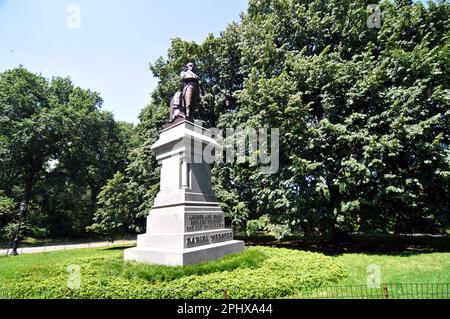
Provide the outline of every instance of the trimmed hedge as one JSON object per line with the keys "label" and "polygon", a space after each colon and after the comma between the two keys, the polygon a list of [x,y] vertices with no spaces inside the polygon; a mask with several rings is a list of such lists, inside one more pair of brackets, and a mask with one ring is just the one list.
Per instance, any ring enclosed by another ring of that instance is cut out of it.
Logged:
{"label": "trimmed hedge", "polygon": [[[257,247],[249,247],[242,254],[230,255],[220,260],[189,267],[169,267],[144,265],[123,261],[123,251],[100,249],[92,250],[92,256],[85,256],[71,259],[69,251],[58,261],[47,264],[37,263],[18,270],[16,275],[17,279],[13,280],[11,276],[0,282],[0,297],[7,298],[150,298],[223,298],[225,288],[230,298],[278,298],[290,296],[296,293],[336,283],[345,277],[343,266],[323,254],[284,249]],[[81,270],[81,288],[74,290],[68,289],[67,282],[69,275],[66,268],[70,265],[79,265]],[[2,276],[2,263],[10,260],[0,259],[0,279]]]}

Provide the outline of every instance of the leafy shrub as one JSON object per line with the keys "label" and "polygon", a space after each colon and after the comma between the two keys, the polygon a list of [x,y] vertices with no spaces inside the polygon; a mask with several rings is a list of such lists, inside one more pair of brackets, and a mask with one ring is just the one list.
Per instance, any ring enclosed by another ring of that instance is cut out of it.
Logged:
{"label": "leafy shrub", "polygon": [[44,227],[41,227],[29,225],[28,230],[28,235],[34,238],[48,238],[50,234],[50,230]]}
{"label": "leafy shrub", "polygon": [[247,223],[246,232],[247,236],[251,237],[258,231],[268,231],[273,234],[278,241],[292,234],[291,229],[288,224],[275,224],[271,223],[268,215],[262,215],[259,219],[255,220],[249,220]]}
{"label": "leafy shrub", "polygon": [[0,217],[12,214],[14,209],[14,202],[11,198],[4,196],[2,191],[0,189]]}
{"label": "leafy shrub", "polygon": [[253,236],[256,232],[257,231],[261,230],[265,230],[267,226],[270,222],[269,217],[266,215],[264,215],[259,218],[260,219],[254,220],[250,220],[247,222],[246,231],[248,237]]}
{"label": "leafy shrub", "polygon": [[[337,282],[344,277],[344,268],[330,257],[315,253],[273,248],[250,247],[240,254],[230,255],[219,260],[186,267],[169,267],[145,265],[124,261],[122,250],[94,249],[91,254],[76,258],[70,257],[70,252],[60,253],[61,258],[55,257],[57,253],[42,254],[42,258],[56,258],[36,262],[23,262],[31,256],[21,256],[13,261],[21,262],[19,267],[8,266],[9,259],[0,261],[0,275],[6,274],[8,269],[13,269],[14,273],[4,276],[0,286],[3,296],[9,298],[214,298],[221,298],[226,288],[231,298],[272,298],[288,296],[298,292],[312,289]],[[67,287],[68,265],[79,265],[81,270],[81,288],[73,291]]]}
{"label": "leafy shrub", "polygon": [[11,240],[15,233],[17,228],[17,224],[15,223],[9,223],[1,229],[0,230],[0,239],[5,240]]}
{"label": "leafy shrub", "polygon": [[227,289],[230,298],[274,298],[286,296],[298,291],[313,289],[328,284],[337,282],[345,276],[342,266],[335,263],[332,259],[321,254],[306,252],[294,251],[287,249],[259,248],[266,254],[267,258],[261,268],[253,269],[237,269],[230,272],[223,272],[210,274],[203,276],[191,276],[172,282],[167,297],[178,298],[208,298],[212,297],[219,298],[223,296],[223,290]]}
{"label": "leafy shrub", "polygon": [[[30,225],[29,223],[21,223],[21,231],[22,235],[29,236],[36,238],[45,238],[49,236],[49,231],[47,228]],[[18,226],[18,222],[11,222],[1,229],[0,234],[0,238],[6,241],[11,240],[15,237],[17,230]]]}
{"label": "leafy shrub", "polygon": [[121,273],[122,276],[128,279],[143,279],[149,282],[165,282],[188,276],[199,276],[211,273],[226,271],[231,271],[239,268],[254,269],[259,268],[266,258],[265,254],[258,250],[251,249],[242,254],[229,255],[215,261],[207,262],[197,265],[190,265],[182,267],[153,266],[149,267],[148,265],[136,263],[128,263],[122,266]]}
{"label": "leafy shrub", "polygon": [[283,239],[287,237],[292,234],[292,232],[290,226],[286,224],[269,224],[266,229],[271,233],[273,233],[276,239],[279,240]]}

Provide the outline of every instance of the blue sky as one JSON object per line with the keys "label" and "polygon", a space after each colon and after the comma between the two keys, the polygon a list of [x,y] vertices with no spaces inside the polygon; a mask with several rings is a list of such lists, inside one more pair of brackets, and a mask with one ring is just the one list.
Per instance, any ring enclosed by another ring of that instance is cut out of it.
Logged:
{"label": "blue sky", "polygon": [[[237,21],[241,12],[247,9],[247,0],[69,0],[0,0],[0,72],[17,66],[21,64],[34,73],[39,73],[48,78],[55,76],[70,76],[76,85],[99,92],[104,100],[104,109],[112,111],[117,119],[136,123],[139,112],[150,100],[150,94],[157,82],[149,71],[148,64],[167,52],[172,38],[179,37],[186,40],[201,42],[210,31],[217,35],[232,21]],[[77,16],[74,11],[67,11],[71,4],[75,4],[80,10],[80,28],[69,28],[67,21],[77,21],[69,18]]]}

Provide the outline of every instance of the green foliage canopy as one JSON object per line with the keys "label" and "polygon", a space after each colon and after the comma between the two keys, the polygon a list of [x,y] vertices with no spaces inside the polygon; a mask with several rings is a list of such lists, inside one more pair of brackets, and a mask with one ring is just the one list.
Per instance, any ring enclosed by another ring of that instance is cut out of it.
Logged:
{"label": "green foliage canopy", "polygon": [[214,166],[214,179],[216,191],[227,215],[237,225],[245,225],[247,220],[255,220],[267,215],[272,223],[312,233],[322,233],[338,228],[349,231],[393,231],[402,232],[425,231],[434,232],[448,227],[449,201],[449,74],[450,48],[449,33],[450,5],[445,1],[432,2],[384,1],[379,4],[382,12],[381,29],[367,27],[369,13],[366,1],[354,0],[334,1],[250,0],[248,9],[239,23],[231,23],[219,37],[210,35],[200,44],[174,39],[166,57],[158,59],[150,68],[160,81],[152,96],[151,104],[142,112],[139,128],[140,154],[150,159],[143,163],[136,159],[127,171],[132,174],[128,179],[154,189],[158,180],[156,174],[146,179],[136,179],[141,170],[157,172],[156,162],[148,146],[156,139],[158,131],[167,116],[167,103],[178,85],[177,73],[187,61],[194,61],[201,71],[201,102],[197,116],[213,127],[273,127],[281,129],[280,152],[280,170],[272,175],[261,174],[259,168],[243,164],[222,164]]}
{"label": "green foliage canopy", "polygon": [[124,169],[128,164],[128,155],[133,127],[128,124],[115,122],[112,114],[101,110],[102,100],[98,93],[74,86],[69,78],[55,77],[50,81],[23,68],[19,67],[0,74],[0,171],[1,217],[5,212],[10,212],[5,220],[0,217],[1,228],[13,219],[17,209],[17,202],[22,200],[29,204],[30,210],[29,222],[36,226],[41,225],[51,230],[53,235],[68,235],[83,232],[85,227],[91,223],[99,191],[103,186],[116,172]]}

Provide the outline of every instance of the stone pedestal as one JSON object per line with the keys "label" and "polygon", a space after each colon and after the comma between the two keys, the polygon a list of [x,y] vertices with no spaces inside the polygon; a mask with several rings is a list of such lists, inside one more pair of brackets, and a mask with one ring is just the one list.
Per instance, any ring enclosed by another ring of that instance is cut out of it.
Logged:
{"label": "stone pedestal", "polygon": [[168,265],[172,266],[194,264],[219,258],[227,254],[240,252],[244,250],[244,242],[233,240],[232,230],[225,228],[224,214],[219,206],[211,185],[210,164],[213,160],[213,151],[217,144],[208,131],[198,125],[186,120],[182,120],[163,130],[158,141],[152,147],[161,166],[160,190],[155,199],[154,205],[147,219],[147,233],[138,236],[137,247],[125,250],[125,259],[152,264]]}

